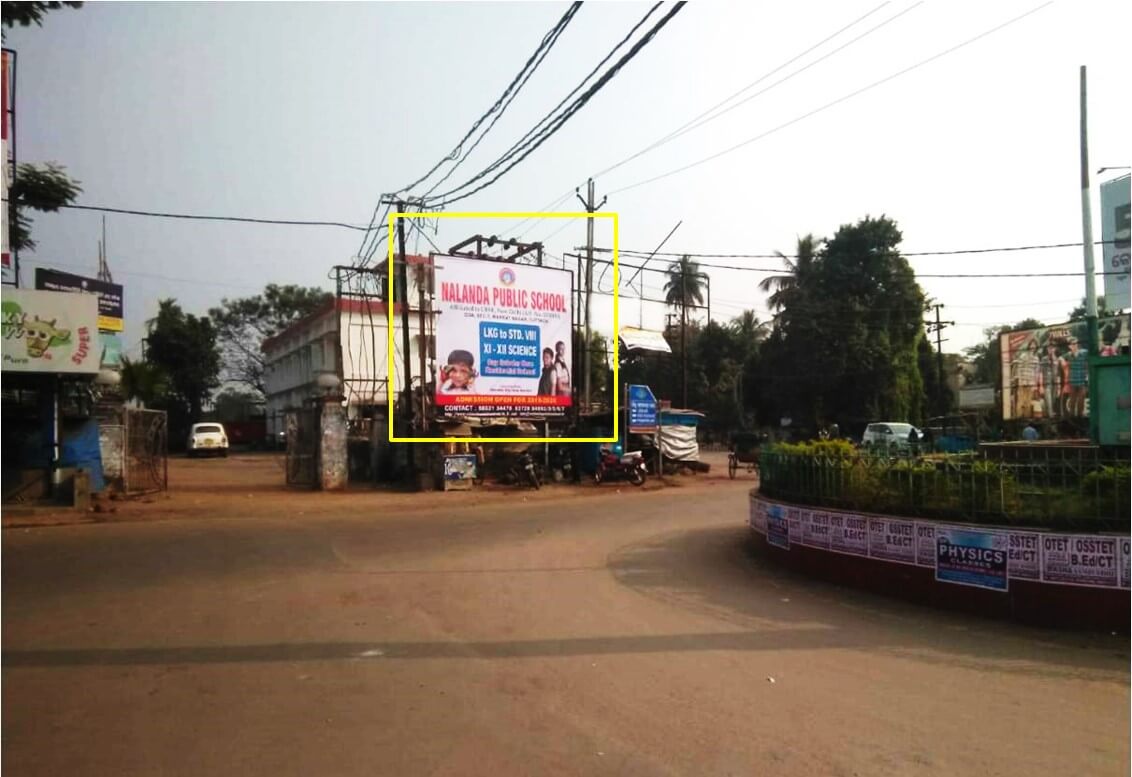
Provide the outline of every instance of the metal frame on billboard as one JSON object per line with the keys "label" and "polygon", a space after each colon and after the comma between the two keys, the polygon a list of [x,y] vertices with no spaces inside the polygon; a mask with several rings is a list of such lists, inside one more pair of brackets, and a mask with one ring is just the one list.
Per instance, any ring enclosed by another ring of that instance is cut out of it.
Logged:
{"label": "metal frame on billboard", "polygon": [[[434,219],[447,218],[479,219],[490,218],[518,219],[553,218],[561,219],[596,218],[607,218],[612,221],[613,235],[613,332],[619,331],[619,301],[618,214],[614,212],[424,212],[413,213],[395,212],[389,214],[388,234],[395,235],[396,219]],[[455,437],[451,436],[431,437],[397,437],[394,432],[394,415],[391,411],[388,415],[388,442],[393,443],[439,443],[462,442],[511,443],[613,443],[617,441],[616,429],[607,437]],[[394,304],[387,307],[388,359],[388,375],[395,373]],[[617,418],[620,406],[618,390],[619,370],[618,337],[613,337],[613,382],[612,387],[613,417]],[[387,381],[386,389],[388,408],[395,406],[393,381]],[[394,300],[394,272],[388,272],[388,299]],[[388,260],[390,269],[395,263],[394,240],[389,240]]]}

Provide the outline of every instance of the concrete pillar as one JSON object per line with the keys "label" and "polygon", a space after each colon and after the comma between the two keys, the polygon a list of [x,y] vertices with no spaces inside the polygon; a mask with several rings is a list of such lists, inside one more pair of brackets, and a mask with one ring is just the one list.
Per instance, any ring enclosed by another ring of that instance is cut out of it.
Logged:
{"label": "concrete pillar", "polygon": [[348,458],[346,410],[336,399],[323,403],[321,411],[319,450],[319,485],[322,490],[332,491],[346,489],[348,481]]}

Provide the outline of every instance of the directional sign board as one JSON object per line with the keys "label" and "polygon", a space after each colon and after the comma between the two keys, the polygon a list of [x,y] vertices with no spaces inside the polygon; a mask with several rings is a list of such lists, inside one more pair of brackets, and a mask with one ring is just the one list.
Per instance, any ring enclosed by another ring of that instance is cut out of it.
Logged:
{"label": "directional sign board", "polygon": [[657,431],[659,424],[658,403],[650,388],[644,385],[629,385],[628,391],[629,433],[652,433]]}

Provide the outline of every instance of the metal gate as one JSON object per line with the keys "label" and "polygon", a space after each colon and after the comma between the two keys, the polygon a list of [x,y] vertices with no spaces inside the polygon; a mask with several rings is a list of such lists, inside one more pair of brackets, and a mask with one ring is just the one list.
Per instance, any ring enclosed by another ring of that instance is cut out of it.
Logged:
{"label": "metal gate", "polygon": [[288,411],[285,418],[286,448],[286,484],[316,488],[318,481],[318,453],[320,433],[319,422],[320,415],[319,408],[304,408]]}
{"label": "metal gate", "polygon": [[126,444],[124,454],[123,485],[127,495],[168,490],[168,433],[167,416],[164,411],[141,409],[127,409],[125,415],[125,428]]}

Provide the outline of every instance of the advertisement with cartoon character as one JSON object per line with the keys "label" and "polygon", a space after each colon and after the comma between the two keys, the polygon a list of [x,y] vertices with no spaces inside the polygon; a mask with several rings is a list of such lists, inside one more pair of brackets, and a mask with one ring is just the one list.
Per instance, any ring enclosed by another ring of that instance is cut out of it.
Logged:
{"label": "advertisement with cartoon character", "polygon": [[453,415],[480,416],[532,416],[561,415],[572,405],[571,276],[567,271],[531,266],[437,255],[435,265],[438,318],[436,340],[437,359],[436,401],[439,411]]}
{"label": "advertisement with cartoon character", "polygon": [[72,373],[96,374],[99,370],[101,353],[98,338],[98,299],[93,295],[78,295],[56,292],[4,289],[0,306],[0,340],[2,344],[2,367],[5,372]]}

